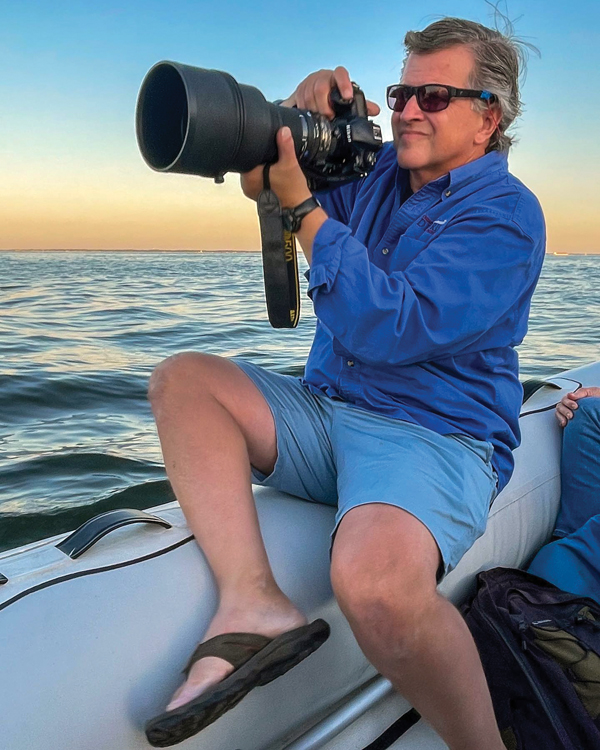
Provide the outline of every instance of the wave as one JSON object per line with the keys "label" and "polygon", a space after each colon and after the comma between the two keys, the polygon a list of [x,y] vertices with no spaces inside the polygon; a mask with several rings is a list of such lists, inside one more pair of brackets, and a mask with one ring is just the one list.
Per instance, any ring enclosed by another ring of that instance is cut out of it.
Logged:
{"label": "wave", "polygon": [[146,397],[148,376],[118,371],[98,371],[68,374],[43,372],[38,371],[29,373],[0,374],[0,423],[8,425],[30,420],[37,420],[57,413],[66,414],[82,411],[111,411],[138,413],[142,405],[146,403]]}
{"label": "wave", "polygon": [[156,480],[133,485],[115,492],[109,496],[81,506],[72,506],[60,508],[8,513],[0,511],[0,552],[52,536],[72,531],[86,521],[103,512],[120,508],[132,508],[141,510],[173,501],[175,498],[168,480]]}

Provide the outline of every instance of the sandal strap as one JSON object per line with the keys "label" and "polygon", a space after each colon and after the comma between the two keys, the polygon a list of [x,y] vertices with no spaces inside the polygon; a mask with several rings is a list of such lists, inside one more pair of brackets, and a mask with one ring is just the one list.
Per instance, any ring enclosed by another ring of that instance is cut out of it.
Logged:
{"label": "sandal strap", "polygon": [[258,634],[246,633],[226,633],[212,638],[205,642],[199,644],[191,656],[183,671],[186,677],[194,664],[203,657],[213,656],[221,658],[231,663],[236,670],[244,664],[272,641],[272,639]]}

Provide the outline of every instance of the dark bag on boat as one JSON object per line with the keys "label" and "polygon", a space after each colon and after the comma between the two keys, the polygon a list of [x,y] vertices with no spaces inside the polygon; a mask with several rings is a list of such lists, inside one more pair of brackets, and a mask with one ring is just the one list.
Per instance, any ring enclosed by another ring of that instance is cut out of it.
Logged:
{"label": "dark bag on boat", "polygon": [[545,580],[524,571],[500,567],[478,574],[476,595],[462,610],[478,648],[491,692],[497,721],[506,747],[510,750],[600,750],[600,605],[592,599],[565,592]]}

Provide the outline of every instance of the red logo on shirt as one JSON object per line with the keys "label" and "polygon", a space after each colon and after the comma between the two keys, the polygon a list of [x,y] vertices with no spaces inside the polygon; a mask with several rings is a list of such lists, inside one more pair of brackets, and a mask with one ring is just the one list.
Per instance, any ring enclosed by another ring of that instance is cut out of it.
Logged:
{"label": "red logo on shirt", "polygon": [[434,221],[425,214],[421,217],[417,223],[417,225],[423,228],[427,233],[432,234],[439,230],[441,226],[447,222],[443,221],[445,222]]}

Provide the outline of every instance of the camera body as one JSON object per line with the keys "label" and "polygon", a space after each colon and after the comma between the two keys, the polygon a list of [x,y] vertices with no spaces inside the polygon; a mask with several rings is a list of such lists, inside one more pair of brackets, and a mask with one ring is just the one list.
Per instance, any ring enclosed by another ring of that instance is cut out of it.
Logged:
{"label": "camera body", "polygon": [[305,125],[303,131],[308,133],[312,127],[314,134],[312,138],[303,137],[298,158],[311,190],[329,189],[366,176],[376,163],[377,151],[382,147],[382,136],[380,127],[368,119],[365,96],[361,89],[353,82],[353,97],[350,101],[342,99],[338,89],[333,89],[330,98],[335,117],[330,121],[322,115],[316,114],[306,110],[296,110]]}
{"label": "camera body", "polygon": [[368,119],[364,93],[353,83],[354,99],[345,102],[335,88],[330,98],[335,115],[333,119],[306,110],[284,107],[268,102],[257,88],[238,83],[229,73],[164,61],[153,66],[143,81],[137,102],[136,127],[139,148],[147,164],[157,171],[182,173],[210,177],[220,183],[227,172],[246,172],[261,164],[274,163],[278,157],[276,133],[283,126],[290,127],[299,161],[312,190],[328,189],[365,176],[375,165],[378,151],[383,146],[381,128]]}

